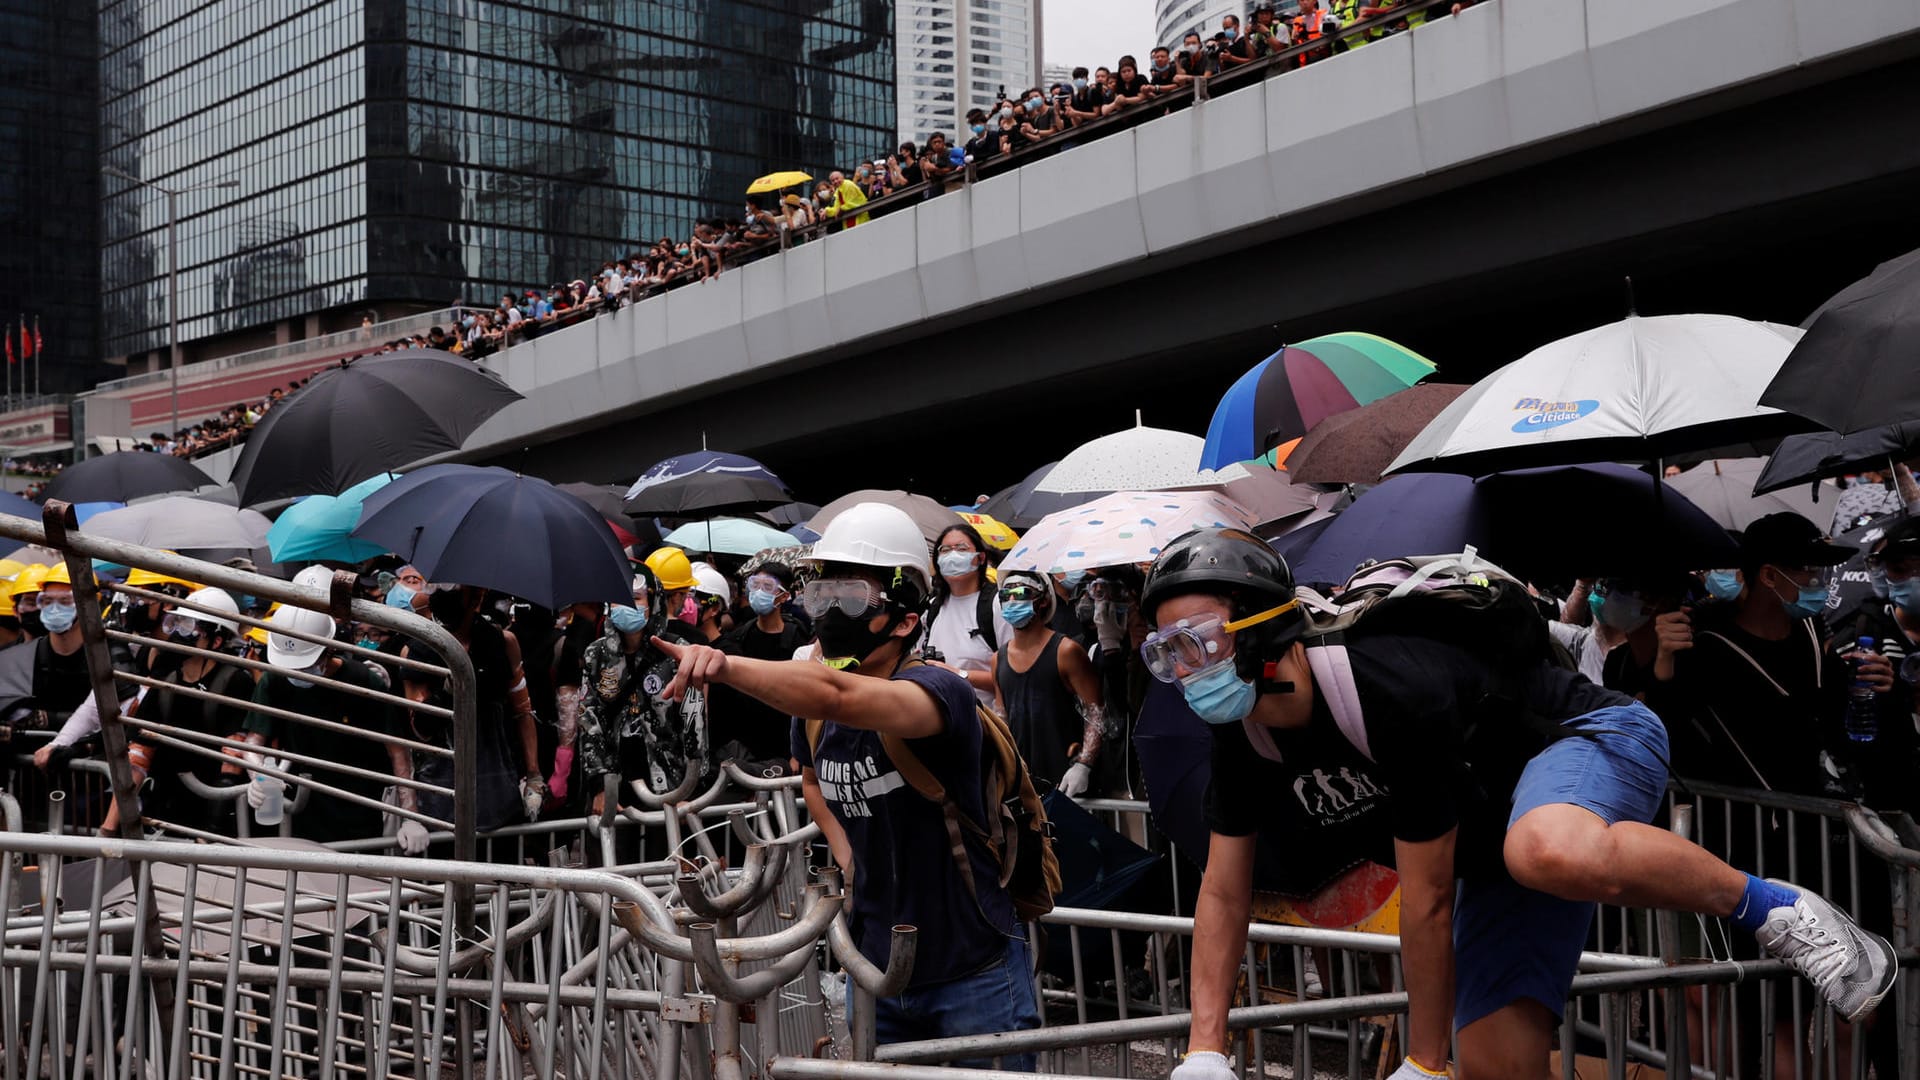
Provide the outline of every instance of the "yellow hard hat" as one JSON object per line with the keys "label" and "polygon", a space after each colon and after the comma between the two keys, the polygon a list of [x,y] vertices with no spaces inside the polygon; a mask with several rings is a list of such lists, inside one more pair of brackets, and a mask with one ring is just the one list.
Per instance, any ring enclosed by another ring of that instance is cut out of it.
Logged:
{"label": "yellow hard hat", "polygon": [[66,563],[64,561],[50,568],[42,579],[41,585],[64,584],[71,586],[72,582]]}
{"label": "yellow hard hat", "polygon": [[127,586],[135,588],[148,588],[155,585],[168,584],[183,586],[191,591],[200,588],[198,584],[170,575],[142,568],[131,568],[125,582]]}
{"label": "yellow hard hat", "polygon": [[654,574],[663,590],[672,591],[691,589],[697,585],[690,561],[685,552],[676,547],[662,547],[652,553],[644,560],[645,564]]}
{"label": "yellow hard hat", "polygon": [[49,572],[49,568],[43,565],[34,564],[18,573],[8,590],[9,599],[25,594],[39,592]]}
{"label": "yellow hard hat", "polygon": [[[264,627],[258,626],[253,626],[248,628],[244,636],[248,639],[262,646],[267,645],[268,633]],[[270,606],[264,618],[270,619],[273,613],[280,609],[282,605],[278,602],[274,602]]]}
{"label": "yellow hard hat", "polygon": [[17,617],[17,609],[10,595],[0,592],[0,617]]}

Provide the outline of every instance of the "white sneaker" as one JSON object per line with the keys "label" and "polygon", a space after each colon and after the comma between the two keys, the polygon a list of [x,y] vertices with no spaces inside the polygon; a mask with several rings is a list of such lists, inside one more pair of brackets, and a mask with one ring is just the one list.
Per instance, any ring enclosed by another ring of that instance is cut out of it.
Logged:
{"label": "white sneaker", "polygon": [[1785,960],[1796,972],[1807,978],[1836,1012],[1851,1022],[1872,1011],[1892,987],[1898,973],[1897,955],[1888,940],[1860,928],[1853,919],[1818,895],[1787,882],[1770,879],[1770,883],[1799,893],[1792,907],[1774,907],[1757,936],[1762,948],[1771,956]]}

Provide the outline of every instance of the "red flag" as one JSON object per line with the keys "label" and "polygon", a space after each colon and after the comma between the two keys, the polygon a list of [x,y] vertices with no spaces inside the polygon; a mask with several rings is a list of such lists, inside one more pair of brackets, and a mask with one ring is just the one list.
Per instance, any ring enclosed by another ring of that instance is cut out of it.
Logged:
{"label": "red flag", "polygon": [[30,359],[34,353],[34,345],[32,335],[23,315],[20,323],[21,341],[21,353],[22,359]]}
{"label": "red flag", "polygon": [[33,340],[34,338],[34,352],[39,353],[44,351],[44,344],[38,322],[37,316],[34,321]]}

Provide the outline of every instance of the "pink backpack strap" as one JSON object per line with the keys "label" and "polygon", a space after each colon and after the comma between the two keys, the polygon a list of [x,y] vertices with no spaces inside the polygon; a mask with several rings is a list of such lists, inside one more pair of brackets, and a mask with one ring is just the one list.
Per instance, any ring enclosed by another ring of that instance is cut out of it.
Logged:
{"label": "pink backpack strap", "polygon": [[1375,760],[1370,748],[1360,701],[1348,654],[1345,645],[1337,642],[1309,645],[1306,652],[1317,690],[1322,696],[1343,736],[1370,762]]}
{"label": "pink backpack strap", "polygon": [[1242,727],[1252,747],[1261,757],[1277,763],[1283,761],[1283,757],[1266,726],[1255,722],[1250,716],[1242,719]]}

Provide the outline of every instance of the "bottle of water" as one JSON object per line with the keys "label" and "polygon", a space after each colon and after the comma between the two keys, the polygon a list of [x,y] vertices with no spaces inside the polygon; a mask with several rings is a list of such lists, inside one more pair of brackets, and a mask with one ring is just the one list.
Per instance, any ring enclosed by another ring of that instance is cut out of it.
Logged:
{"label": "bottle of water", "polygon": [[272,827],[280,825],[284,812],[284,801],[285,787],[284,782],[273,776],[257,772],[253,774],[252,784],[261,791],[263,797],[259,806],[254,809],[255,821],[262,826]]}
{"label": "bottle of water", "polygon": [[[1854,743],[1869,743],[1877,738],[1877,692],[1859,676],[1859,658],[1854,659],[1855,676],[1850,686],[1844,720],[1847,737]],[[1857,654],[1871,654],[1876,651],[1874,638],[1862,636],[1856,642]]]}

